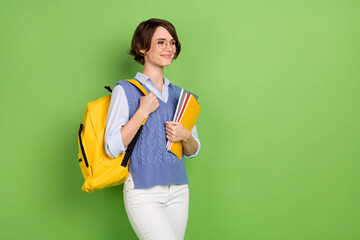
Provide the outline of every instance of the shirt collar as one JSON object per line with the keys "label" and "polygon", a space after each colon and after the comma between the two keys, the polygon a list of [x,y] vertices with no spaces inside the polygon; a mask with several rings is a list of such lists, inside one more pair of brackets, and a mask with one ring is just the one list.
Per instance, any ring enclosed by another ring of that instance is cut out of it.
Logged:
{"label": "shirt collar", "polygon": [[[136,81],[137,80],[141,83],[145,85],[146,82],[148,81],[152,81],[151,78],[150,78],[144,74],[139,72],[138,71],[135,77]],[[173,88],[173,84],[165,77],[164,78],[164,85],[169,86],[172,88]]]}

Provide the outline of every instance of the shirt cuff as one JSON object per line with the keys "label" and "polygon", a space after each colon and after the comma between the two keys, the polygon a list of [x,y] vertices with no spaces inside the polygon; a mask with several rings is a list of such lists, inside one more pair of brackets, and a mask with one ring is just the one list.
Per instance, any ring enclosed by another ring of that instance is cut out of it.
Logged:
{"label": "shirt cuff", "polygon": [[198,147],[196,152],[192,155],[189,156],[189,155],[184,154],[184,158],[192,158],[196,156],[199,152],[201,145],[199,139],[195,138],[194,138],[197,142],[198,143]]}
{"label": "shirt cuff", "polygon": [[126,149],[124,146],[121,134],[121,128],[117,130],[109,137],[109,139],[106,148],[107,151],[106,151],[110,157],[115,158],[126,151]]}

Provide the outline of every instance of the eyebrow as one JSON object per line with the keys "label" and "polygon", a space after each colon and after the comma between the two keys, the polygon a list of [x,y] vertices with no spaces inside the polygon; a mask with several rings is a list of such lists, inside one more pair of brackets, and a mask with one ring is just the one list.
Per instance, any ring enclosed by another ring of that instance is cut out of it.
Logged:
{"label": "eyebrow", "polygon": [[[166,38],[157,38],[159,39],[155,39],[158,40],[166,40]],[[175,39],[173,38],[171,39],[170,40],[170,41]]]}

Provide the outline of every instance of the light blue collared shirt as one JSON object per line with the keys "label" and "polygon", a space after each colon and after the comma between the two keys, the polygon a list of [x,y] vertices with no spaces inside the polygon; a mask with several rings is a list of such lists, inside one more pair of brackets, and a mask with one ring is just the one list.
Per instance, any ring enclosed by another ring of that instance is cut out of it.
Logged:
{"label": "light blue collared shirt", "polygon": [[[107,117],[105,135],[105,150],[109,157],[115,158],[120,154],[125,152],[126,148],[124,146],[121,134],[121,129],[129,120],[129,108],[127,98],[125,93],[123,87],[118,84],[114,88],[111,95],[111,100]],[[156,97],[160,98],[163,102],[167,102],[169,93],[168,88],[174,86],[169,80],[164,77],[164,82],[161,93],[154,83],[151,78],[142,73],[138,72],[134,78],[139,81],[155,94]],[[198,144],[198,148],[194,155],[189,156],[185,155],[183,157],[190,158],[195,157],[198,153],[200,149],[200,140],[199,142],[196,126],[194,126],[191,132],[192,135]]]}

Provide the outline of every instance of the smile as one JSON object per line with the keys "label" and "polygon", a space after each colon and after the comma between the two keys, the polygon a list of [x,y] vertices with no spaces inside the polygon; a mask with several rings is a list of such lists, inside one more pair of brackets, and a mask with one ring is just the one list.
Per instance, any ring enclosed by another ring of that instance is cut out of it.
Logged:
{"label": "smile", "polygon": [[172,58],[172,55],[168,54],[170,55],[160,55],[163,57],[168,58]]}

